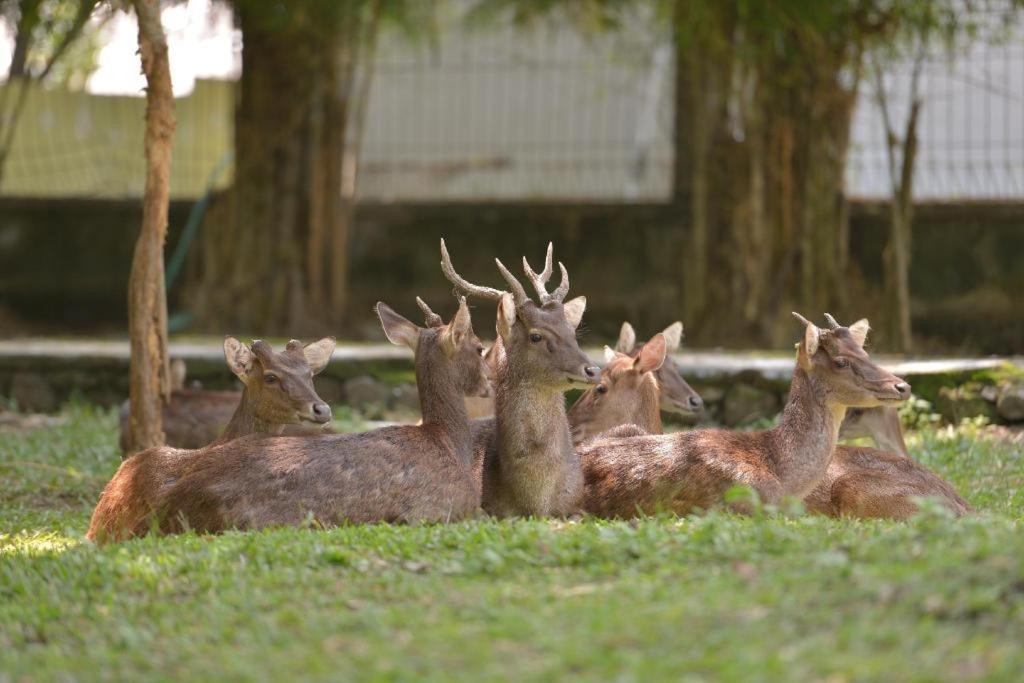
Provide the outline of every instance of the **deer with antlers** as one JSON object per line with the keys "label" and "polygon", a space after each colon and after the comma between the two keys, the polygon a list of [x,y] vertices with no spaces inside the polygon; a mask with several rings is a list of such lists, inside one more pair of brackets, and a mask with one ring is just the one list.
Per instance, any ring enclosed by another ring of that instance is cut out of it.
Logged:
{"label": "deer with antlers", "polygon": [[[915,498],[932,498],[958,516],[968,513],[972,509],[947,482],[908,456],[892,451],[844,445],[838,445],[824,477],[804,499],[805,506],[811,511],[831,516],[841,516],[904,519],[918,510]],[[659,378],[665,371],[664,341],[656,335],[645,344],[638,345],[635,357],[606,348],[607,361],[599,384],[585,392],[569,411],[568,416],[576,437],[583,441],[601,437],[601,433],[620,436],[661,433],[662,426],[658,407],[663,389]],[[879,407],[849,410],[873,411],[894,410]],[[873,431],[866,431],[865,435],[878,437]],[[840,438],[848,423],[844,420]],[[678,372],[671,366],[666,372]],[[584,472],[590,464],[584,460]]]}
{"label": "deer with antlers", "polygon": [[498,516],[566,516],[578,511],[583,482],[579,458],[574,450],[566,417],[563,393],[571,387],[596,383],[600,371],[579,348],[575,335],[587,303],[583,296],[565,301],[569,289],[569,277],[565,266],[560,262],[561,282],[550,294],[545,287],[553,271],[552,256],[553,246],[549,244],[543,271],[537,274],[523,257],[523,270],[536,291],[537,301],[530,299],[522,285],[497,258],[495,264],[511,290],[507,291],[471,284],[456,272],[443,239],[441,243],[442,272],[460,292],[497,303],[496,329],[497,337],[494,359],[495,416],[473,422],[475,460],[474,469],[481,481],[483,510]]}
{"label": "deer with antlers", "polygon": [[413,350],[423,419],[422,425],[388,427],[363,433],[298,437],[243,437],[212,448],[179,477],[160,487],[150,516],[139,525],[146,529],[153,525],[166,534],[191,529],[202,532],[260,528],[268,526],[380,522],[445,522],[473,516],[479,510],[479,489],[471,470],[473,456],[471,435],[463,397],[488,391],[482,346],[473,332],[469,310],[463,297],[452,321],[447,325],[421,300],[417,301],[426,314],[426,327],[419,327],[380,302],[375,308],[389,341]]}
{"label": "deer with antlers", "polygon": [[803,340],[799,343],[789,399],[777,428],[759,432],[736,432],[721,430],[697,430],[673,434],[599,437],[580,446],[579,452],[585,468],[586,491],[584,499],[587,511],[604,516],[627,516],[664,509],[683,514],[719,503],[727,490],[736,485],[750,486],[765,503],[777,503],[785,496],[804,498],[827,473],[835,449],[840,425],[847,408],[893,405],[909,398],[910,385],[873,363],[862,348],[869,329],[866,319],[844,328],[828,315],[829,329],[821,329],[795,313],[804,328]]}

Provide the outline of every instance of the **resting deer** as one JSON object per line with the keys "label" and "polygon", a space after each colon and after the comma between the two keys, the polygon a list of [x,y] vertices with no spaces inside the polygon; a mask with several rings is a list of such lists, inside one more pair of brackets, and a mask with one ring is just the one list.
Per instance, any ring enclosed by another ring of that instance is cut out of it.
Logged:
{"label": "resting deer", "polygon": [[585,443],[578,449],[585,468],[586,488],[585,505],[588,512],[604,516],[627,516],[664,509],[683,514],[719,503],[727,490],[736,485],[747,485],[766,503],[778,503],[785,496],[804,498],[826,474],[836,446],[840,424],[847,408],[898,404],[910,396],[910,385],[872,362],[862,348],[869,328],[866,319],[842,328],[829,315],[830,329],[821,329],[797,315],[804,326],[804,336],[799,345],[789,398],[777,428],[758,432],[737,432],[721,430],[697,430],[666,435],[601,437]]}
{"label": "resting deer", "polygon": [[330,422],[331,410],[315,392],[312,377],[326,367],[335,346],[334,338],[326,338],[306,346],[295,340],[290,341],[283,352],[276,354],[267,342],[255,341],[250,348],[230,336],[224,342],[225,359],[229,368],[242,382],[245,388],[239,395],[235,411],[221,435],[209,446],[195,450],[185,450],[168,447],[153,448],[139,452],[124,461],[105,488],[94,511],[87,537],[94,540],[121,540],[148,532],[148,521],[159,489],[178,478],[198,458],[202,458],[215,447],[240,437],[253,434],[278,434],[285,426],[306,422],[321,425]]}
{"label": "resting deer", "polygon": [[910,458],[903,436],[899,412],[894,407],[879,407],[872,408],[854,408],[848,409],[840,430],[840,439],[871,438],[880,450]]}
{"label": "resting deer", "polygon": [[565,301],[569,288],[569,275],[560,262],[561,284],[550,294],[545,287],[552,273],[552,245],[548,247],[544,269],[538,275],[523,258],[523,270],[537,292],[537,301],[532,301],[519,281],[496,259],[497,266],[510,288],[511,292],[470,284],[455,271],[443,239],[441,241],[442,271],[457,289],[469,295],[497,302],[496,330],[498,337],[494,350],[495,417],[474,421],[474,470],[481,481],[483,510],[498,516],[566,516],[577,512],[583,483],[579,459],[574,451],[565,412],[564,392],[572,387],[596,383],[600,371],[579,348],[575,334],[587,304],[584,296]]}
{"label": "resting deer", "polygon": [[[972,509],[945,481],[909,457],[876,449],[838,445],[823,479],[804,500],[808,509],[825,515],[903,519],[917,511],[914,497],[932,497],[959,516]],[[658,366],[662,358],[658,335],[640,347],[636,358],[606,349],[610,355],[598,386],[584,393],[568,413],[570,422],[582,440],[594,439],[601,431],[617,428],[616,435],[661,433],[661,421],[657,406],[662,389],[650,368]],[[875,408],[866,411],[895,410]]]}
{"label": "resting deer", "polygon": [[[660,408],[663,412],[689,416],[699,412],[703,407],[703,400],[695,390],[683,378],[671,356],[680,348],[683,335],[683,324],[676,320],[661,333],[664,339],[667,355],[666,361],[654,372],[660,387]],[[619,336],[614,350],[620,353],[636,357],[642,345],[636,343],[636,333],[630,322],[624,322],[621,327]]]}
{"label": "resting deer", "polygon": [[[231,390],[204,390],[198,382],[193,382],[191,386],[185,387],[186,367],[183,360],[176,359],[171,363],[172,389],[169,399],[163,408],[162,417],[166,446],[185,449],[196,449],[211,443],[221,435],[233,416],[242,396],[242,392]],[[284,425],[281,434],[302,435],[330,432],[330,428],[324,423],[303,421],[299,423]],[[126,399],[120,409],[120,445],[123,457],[128,457],[128,435],[130,415],[130,404]]]}
{"label": "resting deer", "polygon": [[390,342],[413,349],[423,420],[422,425],[388,427],[363,433],[271,438],[258,436],[239,438],[211,450],[178,480],[160,492],[156,509],[161,531],[174,533],[190,528],[202,532],[313,524],[388,522],[444,522],[468,518],[479,510],[479,490],[471,473],[472,453],[471,435],[463,397],[488,391],[482,347],[472,329],[469,310],[463,298],[456,314],[448,326],[419,299],[427,318],[427,327],[421,328],[379,302],[375,308]]}

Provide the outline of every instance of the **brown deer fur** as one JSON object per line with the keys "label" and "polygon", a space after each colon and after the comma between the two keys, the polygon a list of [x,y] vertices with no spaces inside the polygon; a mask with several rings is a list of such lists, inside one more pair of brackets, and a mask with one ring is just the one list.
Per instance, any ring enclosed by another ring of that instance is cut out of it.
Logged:
{"label": "brown deer fur", "polygon": [[481,484],[483,509],[493,515],[565,516],[577,512],[583,485],[580,463],[574,450],[566,417],[563,393],[572,386],[596,382],[600,370],[579,350],[575,331],[586,307],[583,296],[563,303],[569,287],[568,273],[560,262],[562,282],[554,292],[548,293],[545,286],[552,272],[552,248],[549,244],[544,271],[535,274],[524,259],[524,271],[537,292],[538,303],[530,299],[521,285],[498,260],[497,265],[511,288],[512,293],[470,284],[456,273],[442,240],[442,271],[460,291],[494,301],[498,304],[496,327],[500,346],[493,350],[495,371],[495,417],[473,421],[474,471]]}
{"label": "brown deer fur", "polygon": [[479,508],[479,492],[470,470],[472,455],[469,426],[462,397],[488,391],[480,343],[472,331],[469,311],[463,298],[453,322],[445,327],[431,312],[427,328],[420,328],[380,303],[376,307],[389,340],[411,347],[414,352],[423,421],[421,426],[396,426],[355,434],[296,437],[247,436],[208,450],[180,479],[161,489],[156,506],[161,531],[178,532],[189,528],[204,532],[286,525],[380,522],[443,522],[471,517]]}
{"label": "brown deer fur", "polygon": [[909,396],[909,385],[871,362],[862,347],[868,328],[866,320],[845,328],[820,329],[805,321],[805,336],[799,345],[789,400],[777,428],[759,432],[735,432],[720,430],[698,430],[668,435],[597,438],[579,447],[587,487],[584,500],[587,511],[604,516],[628,516],[663,509],[683,514],[719,503],[725,491],[737,484],[752,487],[766,503],[778,503],[783,496],[804,497],[825,477],[837,440],[839,427],[847,407],[898,403]]}
{"label": "brown deer fur", "polygon": [[872,438],[878,449],[906,457],[910,457],[903,437],[901,421],[896,408],[879,406],[874,408],[854,408],[848,409],[840,430],[840,439]]}
{"label": "brown deer fur", "polygon": [[[946,481],[906,455],[891,451],[838,444],[823,480],[804,499],[805,506],[812,511],[831,516],[841,516],[904,519],[918,511],[913,497],[932,497],[959,516],[973,510]],[[584,441],[598,436],[601,431],[615,429],[605,435],[661,434],[661,420],[657,405],[660,386],[651,373],[643,375],[632,359],[619,353],[605,366],[599,386],[608,388],[603,394],[593,389],[586,391],[568,413],[575,438]],[[894,432],[899,435],[899,445],[903,443],[895,408],[848,409],[869,415],[852,437],[871,436],[881,443]],[[851,435],[843,433],[849,423],[846,419],[840,432],[840,438]],[[885,420],[880,427],[874,420]]]}
{"label": "brown deer fur", "polygon": [[[680,348],[683,335],[683,325],[679,320],[670,325],[661,333],[665,340],[667,351],[666,361],[654,373],[660,387],[660,408],[663,412],[687,416],[695,414],[703,408],[703,400],[695,390],[683,378],[671,356]],[[614,351],[636,357],[643,344],[637,344],[635,330],[629,322],[623,322]]]}
{"label": "brown deer fur", "polygon": [[176,479],[211,448],[242,436],[258,433],[278,433],[285,425],[303,422],[327,423],[331,418],[330,408],[317,396],[311,378],[326,367],[335,346],[334,338],[326,338],[304,347],[296,340],[289,342],[284,352],[275,353],[267,343],[258,340],[248,347],[228,336],[224,344],[225,357],[229,366],[245,386],[233,415],[222,435],[208,449],[188,450],[165,447],[150,449],[137,453],[124,461],[105,488],[93,513],[87,537],[99,541],[116,541],[147,533],[149,521],[160,488]]}

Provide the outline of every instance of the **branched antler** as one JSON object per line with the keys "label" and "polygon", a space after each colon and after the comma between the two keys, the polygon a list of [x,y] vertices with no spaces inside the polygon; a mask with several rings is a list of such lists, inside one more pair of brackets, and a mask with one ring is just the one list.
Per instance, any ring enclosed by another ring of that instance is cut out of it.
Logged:
{"label": "branched antler", "polygon": [[447,250],[443,237],[441,240],[441,257],[442,255],[441,268],[443,273],[448,280],[465,294],[496,301],[500,299],[505,292],[504,291],[488,287],[475,285],[468,282],[457,273],[452,265],[450,256]]}
{"label": "branched antler", "polygon": [[562,279],[560,284],[554,292],[548,293],[545,287],[552,274],[553,244],[549,242],[546,254],[544,269],[538,274],[534,272],[524,255],[523,260],[523,266],[524,272],[537,292],[541,304],[553,301],[562,303],[569,290],[569,280],[566,268],[559,262]]}
{"label": "branched antler", "polygon": [[511,288],[515,303],[518,306],[523,304],[530,299],[522,285],[508,270],[499,259],[495,258],[495,262],[499,270]]}

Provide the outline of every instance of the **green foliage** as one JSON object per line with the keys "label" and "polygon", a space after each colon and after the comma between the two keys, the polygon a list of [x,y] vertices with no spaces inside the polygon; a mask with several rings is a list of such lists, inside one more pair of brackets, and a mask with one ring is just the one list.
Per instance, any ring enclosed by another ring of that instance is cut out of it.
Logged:
{"label": "green foliage", "polygon": [[899,406],[898,411],[903,426],[907,429],[920,429],[936,425],[941,422],[941,415],[935,412],[932,403],[923,398],[915,395]]}
{"label": "green foliage", "polygon": [[905,524],[828,519],[760,508],[749,518],[718,512],[693,518],[653,517],[631,522],[474,521],[446,526],[393,527],[389,525],[151,538],[98,549],[81,538],[100,488],[118,465],[114,414],[76,403],[65,410],[63,426],[0,436],[0,671],[12,679],[316,679],[579,680],[697,678],[735,680],[1015,678],[1024,664],[1024,528],[1024,457],[1019,446],[977,426],[927,428],[908,439],[913,454],[946,477],[983,511],[979,517],[955,520],[927,503],[919,518]]}

